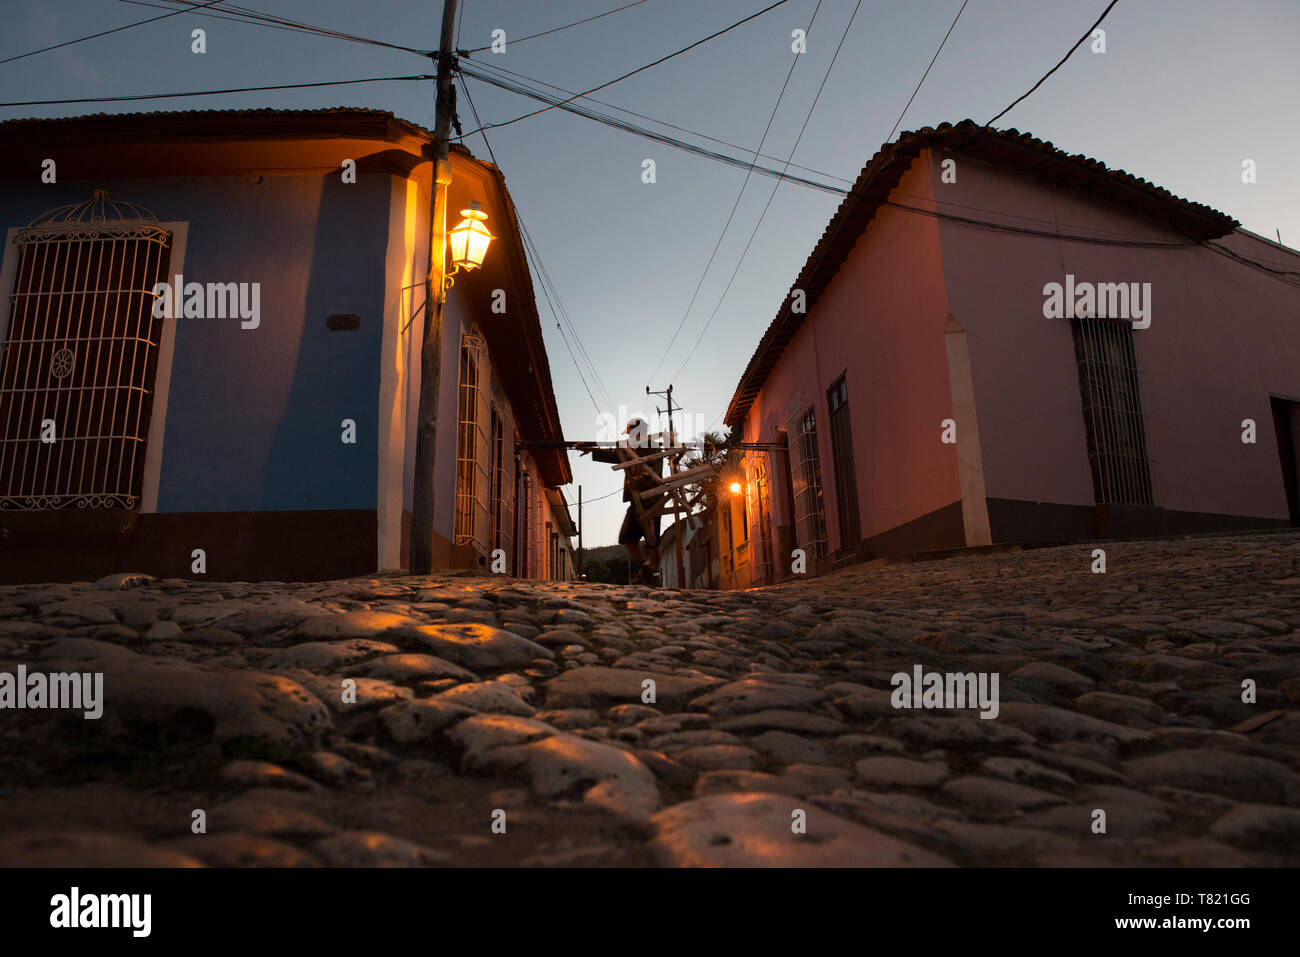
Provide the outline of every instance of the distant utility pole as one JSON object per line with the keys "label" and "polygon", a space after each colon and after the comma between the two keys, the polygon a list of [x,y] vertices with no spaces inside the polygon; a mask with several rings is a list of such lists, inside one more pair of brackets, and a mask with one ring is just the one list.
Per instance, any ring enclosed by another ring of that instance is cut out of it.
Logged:
{"label": "distant utility pole", "polygon": [[[682,521],[682,512],[675,510],[673,511],[675,530],[674,543],[678,588],[686,588],[682,538],[685,530]],[[648,394],[666,395],[668,422],[668,448],[676,448],[677,444],[673,416],[673,387],[671,383],[664,392],[652,392],[647,385],[646,390]],[[675,492],[664,495],[665,503],[671,495],[675,507],[680,501]],[[674,455],[669,460],[671,465],[677,462]]]}
{"label": "distant utility pole", "polygon": [[583,513],[582,486],[578,485],[578,509],[579,513],[578,530],[578,573],[577,577],[581,580],[585,578],[585,564],[582,539],[583,521]]}
{"label": "distant utility pole", "polygon": [[444,0],[440,46],[437,62],[437,87],[434,141],[428,148],[433,165],[431,187],[428,260],[426,275],[420,387],[417,419],[410,549],[410,572],[424,576],[433,570],[432,547],[434,530],[435,468],[442,327],[442,310],[445,294],[447,189],[451,181],[449,154],[449,136],[454,107],[453,69],[454,59],[454,29],[458,0]]}

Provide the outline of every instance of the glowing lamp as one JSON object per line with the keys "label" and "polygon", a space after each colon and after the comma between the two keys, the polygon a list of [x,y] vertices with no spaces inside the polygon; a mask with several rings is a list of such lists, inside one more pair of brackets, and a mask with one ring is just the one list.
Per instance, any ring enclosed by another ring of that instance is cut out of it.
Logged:
{"label": "glowing lamp", "polygon": [[480,204],[476,201],[471,203],[471,209],[461,210],[462,221],[448,233],[453,268],[452,273],[462,269],[469,271],[481,266],[489,246],[494,237],[483,224],[487,217],[481,210]]}
{"label": "glowing lamp", "polygon": [[740,494],[741,490],[741,486],[739,482],[732,482],[729,486],[729,490],[731,494],[736,495]]}

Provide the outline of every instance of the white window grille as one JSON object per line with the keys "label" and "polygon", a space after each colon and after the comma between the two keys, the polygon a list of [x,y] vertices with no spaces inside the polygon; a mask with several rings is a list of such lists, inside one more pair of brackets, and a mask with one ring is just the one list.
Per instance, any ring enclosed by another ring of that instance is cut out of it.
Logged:
{"label": "white window grille", "polygon": [[767,452],[758,452],[751,457],[749,489],[749,518],[751,522],[751,574],[755,580],[770,580],[774,573],[773,547],[771,532],[771,481]]}
{"label": "white window grille", "polygon": [[478,336],[467,334],[461,340],[458,398],[458,423],[455,545],[472,545],[482,557],[487,555],[489,542],[490,444],[485,430],[490,427],[488,405],[489,374],[485,344]]}
{"label": "white window grille", "polygon": [[794,495],[796,534],[799,545],[814,559],[823,557],[827,552],[827,539],[814,407],[810,407],[792,422],[794,438],[791,450],[792,463],[791,476]]}
{"label": "white window grille", "polygon": [[490,508],[491,520],[491,544],[493,549],[502,548],[507,560],[507,574],[514,574],[513,561],[514,552],[515,470],[515,428],[509,408],[505,406],[494,406],[492,413],[492,463],[491,480],[492,484]]}
{"label": "white window grille", "polygon": [[142,491],[145,453],[163,320],[153,318],[153,286],[167,277],[172,237],[149,211],[133,204],[116,202],[97,189],[89,200],[45,213],[15,235],[17,266],[0,358],[0,509],[138,508]]}

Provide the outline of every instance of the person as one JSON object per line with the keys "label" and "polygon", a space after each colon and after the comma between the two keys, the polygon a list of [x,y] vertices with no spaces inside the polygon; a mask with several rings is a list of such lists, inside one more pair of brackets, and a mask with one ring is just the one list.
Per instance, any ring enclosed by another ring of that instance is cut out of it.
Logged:
{"label": "person", "polygon": [[[659,538],[661,517],[657,515],[642,522],[636,506],[639,494],[659,484],[655,476],[663,477],[663,458],[624,470],[623,501],[629,503],[618,537],[618,543],[625,546],[633,563],[638,567],[637,581],[646,584],[653,584],[659,568]],[[624,434],[629,436],[627,446],[643,453],[649,449],[649,427],[643,418],[633,417],[627,424]],[[616,448],[603,449],[592,443],[581,443],[578,447],[585,454],[591,454],[593,461],[617,464],[622,461]],[[646,544],[644,553],[640,544],[643,539]],[[642,507],[652,507],[654,503],[647,503]]]}

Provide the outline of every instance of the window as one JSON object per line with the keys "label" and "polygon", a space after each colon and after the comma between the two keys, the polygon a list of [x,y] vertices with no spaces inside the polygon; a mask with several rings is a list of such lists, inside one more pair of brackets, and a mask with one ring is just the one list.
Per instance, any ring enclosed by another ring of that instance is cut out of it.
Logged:
{"label": "window", "polygon": [[854,454],[845,375],[841,375],[827,392],[831,432],[833,462],[841,548],[855,546],[861,539]]}
{"label": "window", "polygon": [[824,513],[822,486],[814,408],[810,407],[797,421],[792,468],[792,479],[797,542],[814,559],[824,557],[827,549],[827,537]]}
{"label": "window", "polygon": [[[492,453],[490,510],[491,524],[490,542],[493,549],[501,548],[507,558],[508,565],[512,563],[514,538],[514,427],[508,408],[494,407],[492,411]],[[514,570],[507,566],[507,574]]]}
{"label": "window", "polygon": [[489,379],[483,340],[476,336],[467,334],[462,336],[458,398],[458,422],[456,508],[454,539],[455,545],[472,545],[482,557],[487,555],[489,541],[488,512],[490,449],[485,430],[490,427],[487,396]]}
{"label": "window", "polygon": [[544,502],[541,482],[530,466],[525,466],[522,475],[521,500],[520,499],[522,577],[533,579],[545,578],[546,544],[544,538]]}
{"label": "window", "polygon": [[753,459],[752,477],[749,483],[749,491],[753,498],[753,507],[750,513],[753,517],[753,526],[751,538],[755,546],[751,552],[752,572],[755,579],[769,580],[774,573],[773,545],[771,531],[771,489],[770,474],[766,452],[760,452]]}
{"label": "window", "polygon": [[1153,505],[1153,501],[1145,438],[1132,326],[1130,322],[1097,318],[1074,319],[1073,329],[1088,447],[1097,504]]}
{"label": "window", "polygon": [[46,213],[16,235],[17,274],[9,299],[0,360],[0,509],[139,508],[163,318],[153,318],[153,285],[167,279],[172,237],[148,211],[132,204],[114,202],[100,189],[87,202]]}

